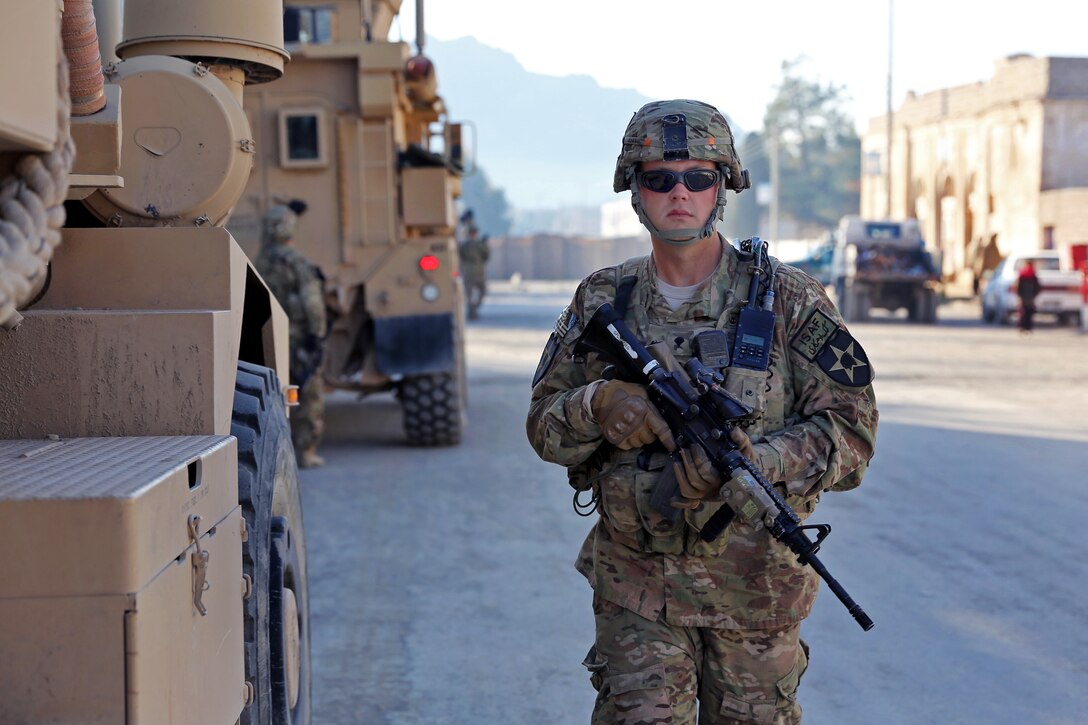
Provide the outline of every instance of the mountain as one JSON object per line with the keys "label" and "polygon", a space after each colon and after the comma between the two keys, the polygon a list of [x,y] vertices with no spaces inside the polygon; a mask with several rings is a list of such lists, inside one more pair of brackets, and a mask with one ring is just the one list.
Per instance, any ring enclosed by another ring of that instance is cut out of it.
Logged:
{"label": "mountain", "polygon": [[512,55],[467,37],[449,41],[428,39],[424,52],[435,62],[440,90],[453,121],[468,121],[476,125],[476,161],[494,185],[503,189],[510,203],[519,211],[598,205],[616,198],[611,186],[622,134],[634,111],[651,100],[633,90],[601,88],[590,76],[550,76],[527,72]]}

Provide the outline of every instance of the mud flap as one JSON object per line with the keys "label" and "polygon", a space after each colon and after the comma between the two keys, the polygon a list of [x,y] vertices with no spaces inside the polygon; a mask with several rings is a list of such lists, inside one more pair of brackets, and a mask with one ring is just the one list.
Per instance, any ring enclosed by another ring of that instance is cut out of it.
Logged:
{"label": "mud flap", "polygon": [[377,368],[384,375],[412,375],[453,371],[455,367],[454,321],[451,313],[430,315],[416,315],[374,319],[374,329]]}

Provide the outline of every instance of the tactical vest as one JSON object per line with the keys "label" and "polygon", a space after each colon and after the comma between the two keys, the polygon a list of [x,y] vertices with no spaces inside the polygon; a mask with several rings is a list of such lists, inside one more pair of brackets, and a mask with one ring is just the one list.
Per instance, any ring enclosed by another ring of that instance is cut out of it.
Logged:
{"label": "tactical vest", "polygon": [[[605,443],[585,465],[571,468],[571,485],[594,489],[593,502],[610,528],[612,535],[633,549],[652,552],[703,556],[719,554],[729,541],[728,531],[713,542],[703,542],[697,534],[718,506],[706,503],[695,511],[685,511],[675,522],[665,518],[650,506],[650,495],[665,466],[671,464],[668,453],[658,446],[623,452]],[[738,265],[725,293],[723,308],[717,318],[696,324],[668,325],[652,323],[649,316],[651,285],[638,274],[648,267],[647,257],[631,259],[614,268],[616,294],[614,307],[628,326],[645,345],[663,341],[681,366],[694,355],[692,340],[701,332],[713,329],[723,330],[732,349],[739,313],[746,302],[751,281],[754,277],[750,270],[752,255],[737,251]],[[754,437],[782,429],[785,422],[783,400],[767,400],[769,372],[727,366],[718,369],[725,377],[725,389],[752,408],[753,414],[742,424],[749,436]],[[771,259],[772,271],[777,268],[778,260]]]}

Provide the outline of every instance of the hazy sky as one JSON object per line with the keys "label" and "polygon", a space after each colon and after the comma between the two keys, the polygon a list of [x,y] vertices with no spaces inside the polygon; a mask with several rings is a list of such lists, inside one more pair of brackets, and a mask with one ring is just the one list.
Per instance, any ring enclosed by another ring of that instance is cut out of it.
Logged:
{"label": "hazy sky", "polygon": [[[425,15],[427,34],[444,41],[471,35],[484,44],[512,53],[528,71],[552,75],[586,74],[605,87],[632,88],[651,98],[690,97],[712,102],[748,131],[756,129],[781,77],[781,61],[806,56],[805,76],[847,87],[850,111],[862,129],[886,109],[888,61],[888,0],[777,0],[734,2],[727,0],[594,0],[426,0]],[[1088,4],[1082,0],[895,0],[892,104],[900,105],[908,90],[922,92],[989,79],[996,59],[1015,53],[1060,56],[1088,56]],[[404,0],[399,26],[403,39],[415,42],[415,1]],[[727,84],[721,73],[722,67],[735,71]],[[397,24],[390,37],[397,39]]]}

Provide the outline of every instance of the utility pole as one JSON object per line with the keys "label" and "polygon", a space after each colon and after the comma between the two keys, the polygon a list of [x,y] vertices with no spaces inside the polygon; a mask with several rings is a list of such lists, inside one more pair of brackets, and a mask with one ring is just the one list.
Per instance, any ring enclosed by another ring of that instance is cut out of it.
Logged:
{"label": "utility pole", "polygon": [[888,52],[887,75],[886,134],[885,174],[886,194],[886,219],[892,219],[892,168],[893,128],[892,85],[893,41],[893,30],[894,0],[888,0]]}
{"label": "utility pole", "polygon": [[770,134],[769,141],[769,153],[771,185],[771,193],[769,213],[770,219],[770,239],[775,242],[779,242],[779,133],[777,128],[773,126],[769,130]]}

